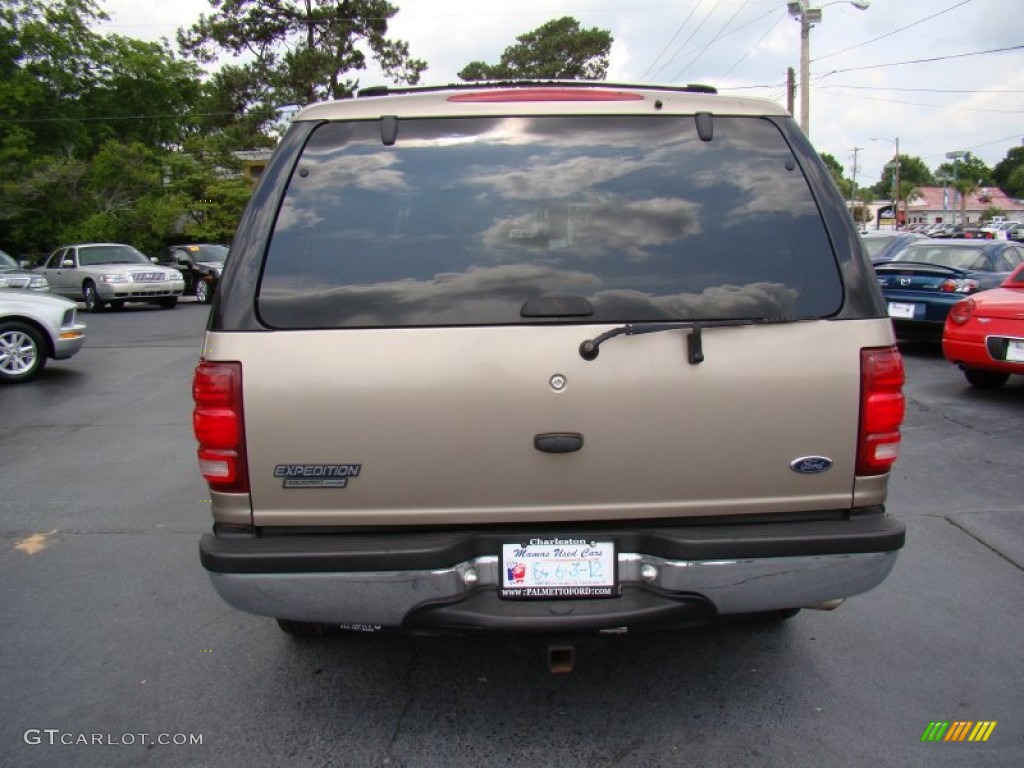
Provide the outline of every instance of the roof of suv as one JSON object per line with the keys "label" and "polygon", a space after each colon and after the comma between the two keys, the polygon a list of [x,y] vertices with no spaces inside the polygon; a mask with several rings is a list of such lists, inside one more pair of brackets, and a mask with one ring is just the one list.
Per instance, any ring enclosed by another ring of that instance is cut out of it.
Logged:
{"label": "roof of suv", "polygon": [[526,103],[532,113],[572,113],[631,114],[650,111],[652,104],[658,112],[691,114],[698,112],[737,115],[766,115],[789,116],[781,106],[766,99],[722,97],[711,87],[698,85],[676,86],[631,85],[581,81],[502,81],[402,88],[371,88],[360,91],[357,98],[310,105],[299,112],[293,120],[302,121],[380,117],[382,113],[398,117],[455,114],[465,114],[475,105],[486,107],[487,114],[522,114]]}

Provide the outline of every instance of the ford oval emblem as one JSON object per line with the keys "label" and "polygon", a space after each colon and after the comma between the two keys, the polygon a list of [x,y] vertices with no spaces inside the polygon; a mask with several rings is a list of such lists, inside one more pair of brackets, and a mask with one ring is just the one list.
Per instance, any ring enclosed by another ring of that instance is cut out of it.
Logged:
{"label": "ford oval emblem", "polygon": [[790,463],[792,471],[803,474],[815,474],[824,472],[830,469],[833,465],[833,461],[827,457],[819,456],[809,456],[796,459]]}

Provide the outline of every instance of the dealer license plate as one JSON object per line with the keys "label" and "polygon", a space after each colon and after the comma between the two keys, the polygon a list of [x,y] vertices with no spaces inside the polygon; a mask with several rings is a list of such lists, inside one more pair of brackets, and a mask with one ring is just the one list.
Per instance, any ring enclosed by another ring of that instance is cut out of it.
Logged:
{"label": "dealer license plate", "polygon": [[888,302],[888,313],[890,317],[905,319],[913,319],[915,315],[915,311],[916,305],[911,303]]}
{"label": "dealer license plate", "polygon": [[1012,362],[1024,362],[1024,340],[1008,340],[1008,344],[1006,354],[1006,360]]}
{"label": "dealer license plate", "polygon": [[615,597],[619,595],[616,574],[617,561],[614,543],[609,541],[589,541],[567,537],[534,538],[524,542],[502,544],[500,597],[507,599],[586,599]]}

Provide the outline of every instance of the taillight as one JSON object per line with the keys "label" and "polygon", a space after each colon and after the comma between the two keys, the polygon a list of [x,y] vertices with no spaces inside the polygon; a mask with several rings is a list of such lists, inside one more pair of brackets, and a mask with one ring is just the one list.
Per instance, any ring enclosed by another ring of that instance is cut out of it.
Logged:
{"label": "taillight", "polygon": [[905,378],[902,359],[897,347],[861,349],[861,407],[858,445],[857,476],[879,475],[888,472],[898,456],[901,436],[899,429],[904,416],[905,404],[902,388]]}
{"label": "taillight", "polygon": [[980,284],[977,280],[969,279],[956,279],[948,278],[940,284],[938,290],[947,293],[962,293],[966,294],[975,292],[979,290]]}
{"label": "taillight", "polygon": [[246,461],[242,401],[241,362],[212,362],[202,361],[196,368],[193,381],[193,397],[195,404],[193,415],[194,433],[199,443],[198,456],[201,472],[212,490],[226,492],[247,493],[249,489]]}
{"label": "taillight", "polygon": [[964,325],[974,313],[976,305],[974,299],[965,299],[954,305],[950,311],[948,316],[950,321],[958,325]]}

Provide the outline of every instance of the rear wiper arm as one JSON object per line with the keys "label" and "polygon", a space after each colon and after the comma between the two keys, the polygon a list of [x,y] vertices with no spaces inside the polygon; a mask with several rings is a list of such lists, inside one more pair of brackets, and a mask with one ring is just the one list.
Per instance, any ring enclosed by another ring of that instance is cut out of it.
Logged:
{"label": "rear wiper arm", "polygon": [[693,365],[701,364],[704,360],[702,341],[702,332],[703,328],[735,327],[776,323],[795,322],[797,318],[745,318],[741,319],[694,321],[681,321],[662,323],[627,324],[607,331],[592,339],[585,340],[580,344],[579,353],[582,358],[589,361],[596,359],[601,344],[610,339],[622,335],[632,336],[672,330],[687,329],[691,331],[687,338],[688,362]]}

